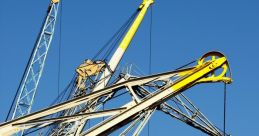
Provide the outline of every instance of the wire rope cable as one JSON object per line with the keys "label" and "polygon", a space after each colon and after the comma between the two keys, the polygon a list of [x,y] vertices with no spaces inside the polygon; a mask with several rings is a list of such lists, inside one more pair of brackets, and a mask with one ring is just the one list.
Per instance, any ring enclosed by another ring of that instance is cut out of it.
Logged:
{"label": "wire rope cable", "polygon": [[60,90],[60,86],[61,70],[61,53],[62,37],[62,21],[63,5],[63,1],[61,1],[60,4],[60,10],[59,25],[59,37],[58,41],[59,39],[58,44],[58,75],[57,82],[58,86],[57,90],[58,88],[57,92],[58,92],[57,96],[59,96]]}
{"label": "wire rope cable", "polygon": [[228,84],[224,83],[224,108],[223,112],[224,110],[223,121],[223,128],[224,136],[226,135],[226,119],[227,105],[227,85]]}
{"label": "wire rope cable", "polygon": [[[151,76],[152,70],[152,34],[153,20],[153,7],[151,4],[150,11],[150,26],[149,41],[149,73]],[[148,136],[150,135],[150,125],[151,123],[149,119],[147,126],[148,132]]]}
{"label": "wire rope cable", "polygon": [[58,91],[57,89],[58,93],[57,96],[59,96],[60,91],[60,87],[61,71],[61,53],[62,37],[62,21],[63,5],[63,1],[61,1],[60,4],[60,13],[59,28],[59,37],[58,52],[58,78],[57,80],[58,88],[57,87]]}
{"label": "wire rope cable", "polygon": [[[129,27],[131,23],[132,23],[136,16],[139,12],[138,10],[134,12],[130,17],[116,32],[108,41],[107,43],[103,45],[101,49],[97,52],[95,56],[92,58],[93,60],[96,59],[101,56],[102,53],[103,55],[104,56],[100,59],[106,59],[111,53],[116,46],[119,41],[120,41],[122,37],[125,33]],[[106,52],[103,51],[107,50],[106,51]]]}

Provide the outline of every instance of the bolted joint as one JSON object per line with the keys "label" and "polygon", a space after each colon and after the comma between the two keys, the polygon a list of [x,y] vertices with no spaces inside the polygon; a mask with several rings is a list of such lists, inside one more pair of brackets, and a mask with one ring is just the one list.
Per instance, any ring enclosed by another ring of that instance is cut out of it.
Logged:
{"label": "bolted joint", "polygon": [[216,62],[212,62],[212,64],[210,64],[209,68],[212,69],[214,69],[217,65],[217,63]]}

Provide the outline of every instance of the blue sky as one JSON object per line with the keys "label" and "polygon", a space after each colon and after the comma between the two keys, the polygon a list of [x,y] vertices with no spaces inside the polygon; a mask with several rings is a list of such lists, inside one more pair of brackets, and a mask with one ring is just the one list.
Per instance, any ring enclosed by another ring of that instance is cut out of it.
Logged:
{"label": "blue sky", "polygon": [[[244,1],[240,0],[198,0],[194,1],[190,0],[157,0],[153,8],[153,34],[152,73],[155,73],[172,70],[186,63],[198,58],[208,51],[216,50],[224,53],[228,58],[232,70],[234,82],[228,86],[227,131],[235,136],[250,135],[254,135],[259,128],[257,115],[259,114],[258,103],[259,90],[257,77],[259,76],[258,69],[259,64],[258,60],[259,40],[259,0],[248,0]],[[100,1],[94,1],[82,0],[72,1],[66,0],[63,4],[61,62],[61,88],[64,88],[73,76],[75,69],[85,58],[91,58],[128,18],[134,11],[141,1],[122,0]],[[0,79],[1,83],[0,88],[0,123],[4,120],[25,66],[46,12],[49,1],[47,0],[36,1],[30,0],[24,1],[14,0],[10,1],[0,0]],[[186,93],[211,121],[222,129],[223,105],[223,84],[202,84],[189,89]],[[58,22],[55,36],[51,47],[42,79],[38,91],[33,109],[35,111],[47,106],[57,95],[58,55],[59,24]],[[133,63],[137,65],[148,74],[149,23],[150,17],[148,13],[125,56],[121,65],[128,63]],[[151,119],[151,135],[161,135],[200,136],[202,133],[182,123],[157,112]],[[147,135],[146,128],[141,135]]]}

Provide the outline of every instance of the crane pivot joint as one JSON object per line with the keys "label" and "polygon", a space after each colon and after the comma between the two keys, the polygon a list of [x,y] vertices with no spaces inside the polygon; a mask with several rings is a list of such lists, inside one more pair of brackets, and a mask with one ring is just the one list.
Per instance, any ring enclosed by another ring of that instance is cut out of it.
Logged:
{"label": "crane pivot joint", "polygon": [[[219,81],[229,84],[232,82],[231,73],[227,59],[226,58],[223,54],[219,52],[214,51],[212,52],[207,53],[200,58],[198,62],[198,65],[201,66],[206,63],[210,63],[209,65],[209,69],[215,69],[215,71],[211,73],[206,77],[203,78],[198,81],[198,83],[211,82],[221,82]],[[230,73],[230,77],[226,77],[227,72],[229,72]]]}

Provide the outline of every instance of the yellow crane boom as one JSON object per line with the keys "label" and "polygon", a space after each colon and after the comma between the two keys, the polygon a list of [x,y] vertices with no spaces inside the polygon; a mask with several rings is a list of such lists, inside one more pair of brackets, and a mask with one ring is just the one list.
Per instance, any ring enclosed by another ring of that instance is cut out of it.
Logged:
{"label": "yellow crane boom", "polygon": [[[126,81],[119,82],[113,85],[96,91],[81,97],[76,98],[68,101],[45,109],[19,118],[5,123],[0,125],[0,135],[11,135],[19,131],[30,128],[35,127],[41,127],[57,122],[71,122],[77,120],[85,119],[96,118],[107,116],[112,116],[86,132],[83,132],[79,135],[90,135],[88,136],[97,135],[111,133],[116,128],[122,124],[127,124],[132,119],[134,119],[140,116],[140,111],[150,110],[163,103],[170,98],[175,96],[180,93],[193,86],[200,83],[216,82],[220,82],[231,83],[232,80],[231,77],[226,77],[229,68],[227,60],[225,56],[220,53],[216,52],[211,52],[204,55],[199,61],[198,65],[188,68],[149,76],[126,80]],[[79,105],[107,95],[108,94],[117,92],[119,88],[127,88],[132,89],[137,86],[141,86],[158,81],[163,81],[167,83],[160,87],[151,95],[148,98],[142,99],[138,102],[132,101],[128,103],[123,106],[116,109],[112,109],[105,111],[94,111],[87,113],[82,113],[75,115],[71,116],[67,116],[56,118],[51,118],[47,119],[43,117],[45,117],[56,113]],[[223,69],[219,75],[212,74],[219,69]],[[212,135],[222,135],[216,131],[211,130]],[[214,58],[208,61],[203,60],[208,57]],[[177,79],[174,80],[167,80],[173,77]]]}

